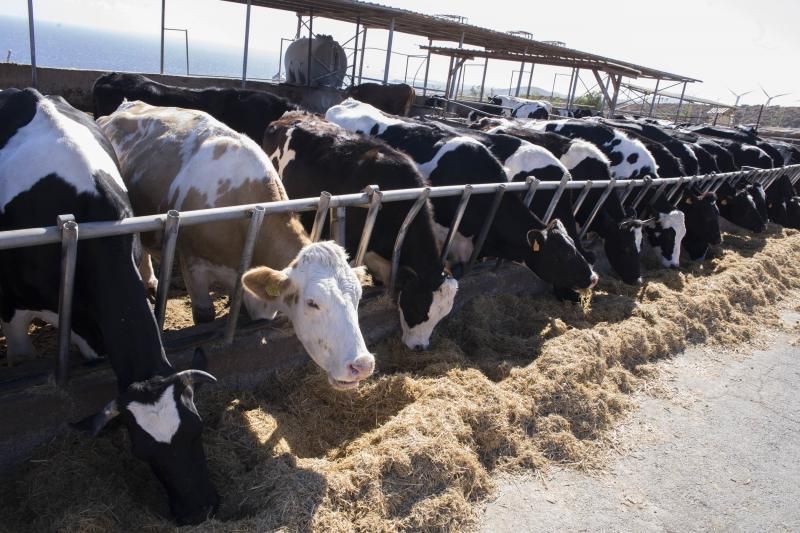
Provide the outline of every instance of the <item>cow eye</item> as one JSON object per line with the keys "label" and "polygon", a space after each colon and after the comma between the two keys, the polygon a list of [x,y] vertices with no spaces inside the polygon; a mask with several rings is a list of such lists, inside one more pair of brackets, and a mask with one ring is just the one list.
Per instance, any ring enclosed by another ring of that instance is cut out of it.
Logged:
{"label": "cow eye", "polygon": [[320,309],[319,305],[313,300],[310,300],[310,299],[306,302],[308,306],[314,309]]}

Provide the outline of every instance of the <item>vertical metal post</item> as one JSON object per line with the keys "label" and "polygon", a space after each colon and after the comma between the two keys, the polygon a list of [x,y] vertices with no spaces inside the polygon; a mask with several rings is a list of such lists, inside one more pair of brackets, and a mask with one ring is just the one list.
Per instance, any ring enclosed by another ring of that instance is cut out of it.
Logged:
{"label": "vertical metal post", "polygon": [[187,76],[188,76],[190,71],[189,68],[189,55],[188,34],[188,30],[184,30],[185,41],[186,71]]}
{"label": "vertical metal post", "polygon": [[[34,17],[33,4],[33,0],[28,0],[28,11],[29,33],[30,49],[31,65],[32,87],[38,88],[38,78],[36,61],[35,40]],[[162,65],[163,63],[163,51],[162,53]],[[162,43],[163,41],[163,31],[162,33]],[[163,43],[162,48],[163,50]]]}
{"label": "vertical metal post", "polygon": [[473,190],[472,184],[465,185],[447,235],[441,251],[441,263],[445,264],[454,238],[462,219],[470,197]]}
{"label": "vertical metal post", "polygon": [[479,101],[482,101],[483,99],[485,87],[485,82],[487,73],[489,57],[487,56],[485,59],[483,71],[481,84],[479,97]]}
{"label": "vertical metal post", "polygon": [[631,181],[629,181],[620,197],[620,204],[624,206],[624,204],[626,200],[631,193],[634,187],[635,183],[632,179]]}
{"label": "vertical metal post", "polygon": [[568,91],[566,103],[568,110],[568,106],[571,99],[571,92],[574,78],[575,74],[575,68],[571,68],[571,75],[568,87]]}
{"label": "vertical metal post", "polygon": [[389,71],[390,66],[392,49],[394,29],[395,25],[395,20],[393,17],[390,22],[385,65],[383,80],[383,84],[385,85],[388,83]]}
{"label": "vertical metal post", "polygon": [[675,119],[675,124],[677,124],[679,120],[681,108],[682,106],[686,88],[688,82],[684,82],[683,85],[681,95],[678,104]]}
{"label": "vertical metal post", "polygon": [[[447,75],[445,87],[444,97],[447,102],[450,98],[450,87],[453,71],[453,67],[455,60],[455,56],[451,56],[450,59]],[[445,111],[447,108],[447,104],[445,104]]]}
{"label": "vertical metal post", "polygon": [[320,196],[310,236],[311,242],[316,242],[320,240],[325,223],[331,198],[331,194],[327,191],[323,191]]}
{"label": "vertical metal post", "polygon": [[339,244],[344,247],[346,236],[345,230],[346,216],[346,207],[341,206],[330,209],[330,238]]}
{"label": "vertical metal post", "polygon": [[649,200],[649,205],[653,205],[657,200],[663,193],[668,185],[668,183],[664,182],[659,185],[652,197]]}
{"label": "vertical metal post", "polygon": [[[672,201],[678,192],[682,188],[685,181],[685,177],[681,176],[678,181],[670,191],[665,198],[668,201]],[[677,206],[677,201],[672,204]],[[680,195],[678,195],[678,202],[680,198]]]}
{"label": "vertical metal post", "polygon": [[613,95],[612,100],[609,106],[609,118],[611,118],[615,112],[619,93],[621,84],[621,80],[622,76],[619,75],[612,79],[612,84],[614,87],[614,91]]}
{"label": "vertical metal post", "polygon": [[578,238],[581,239],[585,236],[604,203],[615,188],[616,180],[615,178],[611,178],[608,185],[594,206],[589,216],[582,226],[579,233]]}
{"label": "vertical metal post", "polygon": [[399,268],[401,249],[409,227],[418,213],[427,202],[431,189],[430,187],[425,187],[420,194],[408,213],[401,226],[395,241],[392,258],[392,268],[390,276],[390,292],[394,294],[396,286],[396,281]]}
{"label": "vertical metal post", "polygon": [[361,84],[362,80],[364,61],[365,56],[366,52],[366,45],[367,29],[366,25],[363,29],[362,35],[361,56],[359,62],[359,68],[358,83]]}
{"label": "vertical metal post", "polygon": [[306,86],[311,86],[311,77],[312,55],[313,33],[313,9],[309,9],[308,39],[307,64],[307,81]]}
{"label": "vertical metal post", "polygon": [[654,180],[648,176],[644,178],[645,183],[641,189],[631,205],[635,209],[637,209],[639,205],[644,198],[646,194],[652,186]]}
{"label": "vertical metal post", "polygon": [[529,209],[533,199],[536,191],[541,181],[533,176],[529,176],[526,178],[526,182],[528,185],[528,189],[522,203]]}
{"label": "vertical metal post", "polygon": [[72,215],[58,216],[58,224],[61,229],[61,273],[58,314],[58,353],[56,365],[56,381],[59,386],[65,386],[68,376],[70,340],[71,340],[71,321],[76,265],[78,238],[78,225]]}
{"label": "vertical metal post", "polygon": [[259,205],[253,209],[241,257],[234,290],[231,297],[229,313],[226,325],[225,335],[224,339],[227,344],[232,344],[234,337],[237,323],[240,312],[243,296],[242,276],[250,267],[251,261],[255,246],[265,214],[265,208]]}
{"label": "vertical metal post", "polygon": [[652,117],[654,113],[656,101],[658,95],[658,91],[660,83],[660,78],[658,78],[656,84],[655,89],[652,96],[652,99],[648,114],[648,117]]}
{"label": "vertical metal post", "polygon": [[468,263],[464,269],[464,275],[467,275],[472,269],[479,256],[501,203],[502,199],[507,188],[507,184],[499,184],[489,211],[482,227],[474,244],[474,248]]}
{"label": "vertical metal post", "polygon": [[[451,98],[456,98],[456,93],[462,72],[465,59],[464,58],[459,66],[458,60],[456,61],[455,81],[452,90]],[[462,50],[465,35],[463,31],[460,36],[458,48]]]}
{"label": "vertical metal post", "polygon": [[609,89],[611,85],[611,75],[607,74],[605,86],[604,98],[601,99],[601,104],[598,112],[602,115],[606,104],[607,99],[610,106],[611,100],[607,97]]}
{"label": "vertical metal post", "polygon": [[155,314],[159,331],[163,331],[168,294],[170,286],[179,227],[180,215],[178,211],[174,210],[169,210],[165,220],[162,239],[162,249],[160,259],[159,275],[158,277],[159,283],[157,288]]}
{"label": "vertical metal post", "polygon": [[565,189],[568,182],[572,179],[569,172],[565,172],[559,184],[559,186],[556,190],[552,199],[542,220],[544,224],[548,224]]}
{"label": "vertical metal post", "polygon": [[369,196],[369,206],[356,255],[353,261],[353,266],[359,266],[363,264],[364,259],[378,213],[381,207],[382,199],[382,194],[377,185],[370,185],[364,190]]}
{"label": "vertical metal post", "polygon": [[531,68],[528,81],[528,90],[526,94],[526,97],[530,97],[530,92],[532,85],[532,77],[534,72],[535,64],[536,63],[531,63]]}
{"label": "vertical metal post", "polygon": [[164,74],[164,59],[165,37],[165,6],[166,0],[162,0],[161,5],[161,17],[160,40],[160,74]]}
{"label": "vertical metal post", "polygon": [[[243,63],[242,84],[241,84],[244,89],[246,84],[247,68],[248,61],[249,41],[250,22],[251,10],[251,0],[247,0],[246,13],[246,20],[245,33],[244,44]],[[187,74],[188,72],[188,62],[187,64]]]}
{"label": "vertical metal post", "polygon": [[[351,75],[351,87],[355,85],[356,75],[356,66],[358,55],[358,40],[360,29],[360,16],[357,16],[356,29],[354,40],[354,53],[352,62]],[[363,55],[363,49],[362,52]]]}
{"label": "vertical metal post", "polygon": [[423,86],[423,91],[422,93],[423,97],[426,96],[428,82],[431,53],[432,39],[429,38],[426,63],[425,70]]}
{"label": "vertical metal post", "polygon": [[593,185],[593,181],[589,180],[585,182],[584,187],[578,197],[573,206],[573,216],[577,216],[578,213]]}
{"label": "vertical metal post", "polygon": [[[520,91],[521,87],[521,83],[523,72],[524,74],[525,61],[523,60],[520,64],[520,69],[518,77],[517,84],[515,91],[515,96],[519,96]],[[525,49],[525,53],[527,53],[527,49]]]}
{"label": "vertical metal post", "polygon": [[571,95],[568,105],[568,109],[570,112],[573,108],[579,79],[580,73],[580,69],[576,67],[575,69],[575,73]]}

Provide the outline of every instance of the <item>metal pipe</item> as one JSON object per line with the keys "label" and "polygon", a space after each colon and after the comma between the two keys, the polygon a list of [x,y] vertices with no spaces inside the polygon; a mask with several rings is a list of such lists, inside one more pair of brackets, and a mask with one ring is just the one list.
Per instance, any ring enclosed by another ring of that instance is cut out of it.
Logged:
{"label": "metal pipe", "polygon": [[571,92],[573,84],[575,73],[575,68],[572,68],[571,71],[570,80],[568,86],[568,90],[566,104],[566,105],[568,109],[569,102],[571,99]]}
{"label": "metal pipe", "polygon": [[363,264],[364,259],[378,213],[381,207],[382,201],[382,194],[377,185],[371,185],[366,188],[367,195],[368,193],[370,200],[369,206],[357,251],[353,264],[355,266],[359,266]]}
{"label": "metal pipe", "polygon": [[572,91],[571,92],[571,96],[568,105],[568,111],[572,111],[576,97],[578,82],[580,74],[580,69],[576,67],[575,70],[575,74]]}
{"label": "metal pipe", "polygon": [[612,84],[614,87],[614,91],[611,103],[609,105],[609,118],[612,117],[616,110],[617,102],[621,84],[621,80],[622,76],[618,75],[612,79]]}
{"label": "metal pipe", "polygon": [[306,86],[311,86],[311,75],[312,55],[313,33],[313,9],[309,9],[309,19],[308,30],[309,30],[307,58],[307,75]]}
{"label": "metal pipe", "polygon": [[679,118],[682,105],[687,85],[687,82],[684,82],[683,85],[681,95],[678,104],[675,119],[675,124],[679,123]]}
{"label": "metal pipe", "polygon": [[494,198],[489,211],[478,235],[477,239],[474,243],[473,251],[467,265],[465,266],[463,275],[467,275],[472,269],[479,256],[501,203],[503,197],[507,189],[507,184],[498,184]]}
{"label": "metal pipe", "polygon": [[521,87],[521,83],[523,72],[524,74],[525,61],[523,60],[520,64],[520,69],[518,77],[517,84],[515,91],[515,96],[519,96],[520,91]]}
{"label": "metal pipe", "polygon": [[329,192],[323,191],[320,196],[310,236],[311,242],[316,242],[320,240],[325,223],[332,196]]}
{"label": "metal pipe", "polygon": [[346,230],[345,226],[346,222],[346,207],[341,206],[330,209],[330,238],[339,244],[344,248],[346,241]]}
{"label": "metal pipe", "polygon": [[626,180],[627,184],[620,198],[620,204],[624,206],[625,201],[631,193],[635,185],[635,180]]}
{"label": "metal pipe", "polygon": [[[535,63],[531,63],[531,68],[528,81],[528,90],[526,94],[527,97],[530,97],[530,92],[532,85],[532,79],[534,71],[535,65]],[[488,56],[487,59],[488,61]]]}
{"label": "metal pipe", "polygon": [[473,191],[473,186],[469,184],[465,185],[447,235],[441,251],[441,256],[440,256],[442,264],[445,264],[453,241],[464,214],[466,208],[470,197]]}
{"label": "metal pipe", "polygon": [[[242,84],[242,88],[245,88],[247,71],[248,56],[249,42],[250,20],[251,10],[251,0],[247,0],[246,13],[246,18],[245,37],[244,44],[243,63]],[[187,58],[187,74],[188,72],[188,56]],[[188,36],[187,38],[187,48],[188,46]]]}
{"label": "metal pipe", "polygon": [[429,38],[426,63],[425,70],[422,95],[425,97],[427,92],[428,79],[429,75],[429,71],[431,55],[432,39]]}
{"label": "metal pipe", "polygon": [[607,199],[614,189],[616,184],[616,179],[612,178],[598,200],[595,204],[589,216],[580,229],[578,236],[579,240],[583,238],[588,231],[599,211]]}
{"label": "metal pipe", "polygon": [[652,99],[648,114],[648,117],[652,117],[654,112],[659,86],[661,79],[657,77],[657,80],[654,92],[653,91]]}
{"label": "metal pipe", "polygon": [[405,237],[410,226],[417,214],[427,202],[431,191],[431,187],[424,187],[402,223],[395,241],[392,258],[392,268],[390,276],[390,292],[394,295],[396,288],[396,283],[399,267],[401,250]]}
{"label": "metal pipe", "polygon": [[646,194],[653,185],[653,179],[648,176],[645,179],[645,183],[634,200],[631,207],[637,210],[639,205],[644,198]]}
{"label": "metal pipe", "polygon": [[[355,85],[356,75],[356,66],[358,55],[358,38],[360,30],[360,16],[357,16],[356,23],[356,30],[354,38],[354,52],[351,71],[351,87]],[[362,49],[362,54],[364,52]]]}
{"label": "metal pipe", "polygon": [[69,368],[69,355],[71,336],[71,322],[76,266],[78,238],[78,225],[72,215],[60,215],[58,219],[58,224],[61,228],[61,274],[58,310],[58,352],[56,366],[56,383],[60,386],[65,386],[68,378]]}
{"label": "metal pipe", "polygon": [[579,195],[573,206],[573,216],[577,216],[578,213],[590,190],[591,190],[593,183],[591,180],[586,181],[583,189]]}
{"label": "metal pipe", "polygon": [[159,331],[163,331],[169,288],[170,288],[177,239],[179,230],[180,214],[177,210],[169,210],[165,220],[162,241],[162,247],[160,261],[157,292],[156,297],[155,314]]}
{"label": "metal pipe", "polygon": [[485,88],[485,82],[487,73],[488,65],[488,59],[489,61],[488,55],[485,59],[483,71],[481,84],[479,96],[479,102],[483,101],[484,92]]}
{"label": "metal pipe", "polygon": [[682,195],[678,193],[683,186],[684,181],[682,176],[680,181],[672,187],[668,193],[665,199],[674,207],[681,201]]}
{"label": "metal pipe", "polygon": [[565,189],[567,185],[571,180],[571,174],[566,170],[560,182],[548,207],[544,217],[542,220],[545,224],[548,224]]}
{"label": "metal pipe", "polygon": [[[34,19],[33,0],[28,0],[28,12],[29,34],[31,65],[32,87],[33,87],[38,89],[38,77],[36,60]],[[163,33],[162,35],[162,44],[163,42]],[[163,54],[162,56],[162,65],[163,63]],[[162,51],[163,49],[163,43],[162,45]]]}
{"label": "metal pipe", "polygon": [[385,86],[388,82],[389,70],[390,66],[392,49],[394,29],[395,27],[395,20],[393,17],[390,22],[388,39],[386,57],[384,73],[383,79],[383,83]]}
{"label": "metal pipe", "polygon": [[530,208],[531,203],[534,197],[536,191],[540,183],[541,183],[539,179],[533,176],[528,176],[526,179],[526,183],[528,184],[528,188],[524,197],[523,202],[526,208]]}
{"label": "metal pipe", "polygon": [[243,293],[242,276],[250,267],[253,253],[266,211],[263,206],[256,206],[252,211],[250,222],[246,236],[241,256],[234,289],[230,299],[230,307],[225,329],[225,334],[224,339],[227,344],[231,344],[233,341],[243,298]]}
{"label": "metal pipe", "polygon": [[659,185],[654,194],[649,200],[648,204],[652,206],[663,193],[666,188],[669,184],[665,182],[664,182]]}
{"label": "metal pipe", "polygon": [[364,61],[366,51],[366,47],[367,27],[365,26],[362,33],[362,44],[361,48],[362,52],[359,62],[359,68],[358,83],[361,84],[362,80]]}
{"label": "metal pipe", "polygon": [[164,59],[165,37],[165,6],[166,0],[162,0],[161,5],[161,17],[160,40],[160,74],[164,74]]}

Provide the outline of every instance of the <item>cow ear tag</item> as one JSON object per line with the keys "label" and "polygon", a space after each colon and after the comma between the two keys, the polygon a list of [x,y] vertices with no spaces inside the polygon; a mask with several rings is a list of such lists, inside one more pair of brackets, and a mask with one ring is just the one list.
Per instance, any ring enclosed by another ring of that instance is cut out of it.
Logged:
{"label": "cow ear tag", "polygon": [[277,285],[273,284],[268,284],[265,288],[265,290],[268,296],[275,298],[279,296],[280,294],[280,289]]}
{"label": "cow ear tag", "polygon": [[532,251],[535,252],[539,252],[540,250],[540,246],[538,242],[535,239],[532,245]]}
{"label": "cow ear tag", "polygon": [[724,199],[720,201],[721,205],[727,205],[728,202],[727,199]]}
{"label": "cow ear tag", "polygon": [[693,202],[691,197],[687,197],[685,200],[685,203],[689,205],[691,205]]}

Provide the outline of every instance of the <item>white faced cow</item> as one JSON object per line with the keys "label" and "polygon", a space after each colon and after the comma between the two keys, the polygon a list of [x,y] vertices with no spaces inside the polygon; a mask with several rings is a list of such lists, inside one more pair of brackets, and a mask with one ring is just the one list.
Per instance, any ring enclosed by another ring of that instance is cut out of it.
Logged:
{"label": "white faced cow", "polygon": [[[106,352],[117,378],[118,397],[97,415],[86,420],[86,427],[96,433],[109,420],[119,414],[128,431],[133,454],[147,461],[167,492],[171,509],[178,523],[197,523],[214,513],[220,500],[209,478],[201,437],[203,425],[192,400],[195,382],[215,381],[211,375],[196,369],[176,373],[165,356],[155,319],[149,307],[132,254],[134,238],[130,235],[78,241],[72,326],[97,352]],[[96,126],[84,113],[76,110],[60,97],[45,97],[33,89],[7,89],[0,96],[0,231],[54,225],[58,214],[73,214],[77,222],[116,221],[132,214],[113,149]],[[57,244],[0,251],[0,313],[10,352],[29,341],[13,337],[27,335],[27,322],[32,313],[40,313],[57,321],[61,250]]]}
{"label": "white faced cow", "polygon": [[[116,149],[134,209],[139,215],[161,213],[171,209],[186,210],[285,200],[287,196],[276,172],[266,155],[251,139],[234,131],[204,112],[177,108],[151,106],[142,102],[126,102],[112,115],[98,119],[98,123]],[[288,214],[266,215],[252,258],[253,265],[263,265],[244,275],[245,303],[251,318],[271,318],[280,311],[289,317],[299,338],[312,359],[327,371],[330,384],[339,389],[352,388],[372,373],[375,359],[367,350],[358,325],[357,312],[364,270],[349,267],[344,249],[333,243],[312,243],[295,215]],[[208,290],[213,282],[232,290],[248,224],[245,219],[190,227],[181,230],[177,247],[196,322],[213,320],[215,311]],[[143,238],[144,246],[152,253],[158,253],[160,246],[155,236]]]}

